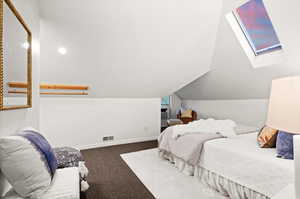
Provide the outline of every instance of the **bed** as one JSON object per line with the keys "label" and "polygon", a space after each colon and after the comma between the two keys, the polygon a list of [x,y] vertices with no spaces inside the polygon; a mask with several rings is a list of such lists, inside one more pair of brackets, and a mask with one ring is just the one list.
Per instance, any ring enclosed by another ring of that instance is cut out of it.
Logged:
{"label": "bed", "polygon": [[[200,180],[202,183],[225,196],[234,199],[269,199],[285,188],[288,184],[293,183],[294,168],[293,161],[276,158],[276,149],[263,149],[258,147],[256,140],[257,132],[246,132],[241,131],[235,136],[228,138],[218,138],[206,141],[201,149],[195,148],[189,152],[201,151],[197,164],[191,164],[183,158],[172,153],[159,148],[159,152],[161,157],[170,161],[182,172],[188,175],[192,175]],[[198,141],[190,136],[196,135],[185,135],[180,142],[188,146],[187,142],[194,143]],[[165,137],[172,132],[170,129],[165,131],[165,135],[160,135],[159,143],[166,141]],[[173,140],[166,145],[170,146],[174,145]]]}
{"label": "bed", "polygon": [[294,175],[294,166],[293,161],[284,159],[276,158],[276,149],[263,149],[258,147],[256,141],[257,133],[249,133],[251,134],[240,135],[233,138],[226,139],[226,138],[212,140],[205,143],[203,148],[199,165],[195,171],[194,175],[203,183],[219,192],[232,198],[242,198],[261,199],[270,198],[274,196],[288,185],[288,184],[293,183]]}

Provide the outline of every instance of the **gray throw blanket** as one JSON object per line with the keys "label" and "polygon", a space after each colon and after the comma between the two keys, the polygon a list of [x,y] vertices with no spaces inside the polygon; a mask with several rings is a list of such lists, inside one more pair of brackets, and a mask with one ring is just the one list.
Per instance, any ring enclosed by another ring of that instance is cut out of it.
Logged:
{"label": "gray throw blanket", "polygon": [[221,134],[215,133],[192,133],[186,134],[176,139],[175,140],[172,136],[173,132],[173,127],[170,127],[164,130],[160,135],[158,139],[159,145],[159,151],[162,155],[162,156],[166,155],[167,156],[174,156],[182,160],[186,163],[192,166],[197,166],[200,160],[202,148],[203,148],[203,144],[207,141],[219,138],[224,138]]}

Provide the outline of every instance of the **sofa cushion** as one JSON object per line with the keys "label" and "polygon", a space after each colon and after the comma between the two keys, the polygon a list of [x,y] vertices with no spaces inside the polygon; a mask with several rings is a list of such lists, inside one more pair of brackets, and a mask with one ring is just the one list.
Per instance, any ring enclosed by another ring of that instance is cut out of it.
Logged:
{"label": "sofa cushion", "polygon": [[80,150],[70,147],[58,147],[53,149],[58,163],[58,168],[74,167],[78,167],[80,161],[83,161],[83,157],[80,151]]}
{"label": "sofa cushion", "polygon": [[32,131],[29,130],[20,132],[19,135],[13,136],[4,137],[0,138],[0,167],[3,174],[8,181],[19,195],[23,197],[27,197],[33,199],[40,199],[48,189],[50,187],[52,175],[55,170],[55,163],[50,163],[53,166],[49,166],[49,159],[53,158],[53,155],[47,153],[51,153],[51,148],[47,143],[42,136]]}
{"label": "sofa cushion", "polygon": [[80,199],[80,182],[79,171],[77,167],[69,167],[71,168],[58,169],[54,177],[53,182],[50,188],[45,194],[42,198],[43,199],[66,199],[64,198],[73,199]]}
{"label": "sofa cushion", "polygon": [[41,157],[44,161],[45,165],[45,167],[47,167],[51,175],[52,178],[57,168],[57,160],[53,150],[51,146],[44,136],[43,136],[36,131],[34,130],[22,130],[18,135],[23,137],[30,141],[33,146],[40,152],[41,156]]}
{"label": "sofa cushion", "polygon": [[[51,186],[40,199],[80,199],[79,175],[79,173],[78,168],[74,167],[70,167],[72,168],[58,169],[56,172],[53,179]],[[2,198],[5,199],[24,199],[24,198],[20,196],[12,189]]]}

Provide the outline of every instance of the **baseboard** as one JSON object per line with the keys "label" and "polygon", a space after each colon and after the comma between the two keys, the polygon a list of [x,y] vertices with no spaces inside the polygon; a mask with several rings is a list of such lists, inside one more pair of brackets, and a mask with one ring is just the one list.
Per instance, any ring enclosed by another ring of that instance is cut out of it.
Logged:
{"label": "baseboard", "polygon": [[157,140],[157,137],[159,136],[154,136],[150,137],[136,138],[127,139],[117,140],[109,142],[105,142],[93,144],[81,146],[79,146],[75,147],[81,150],[85,150],[89,149],[105,147],[110,146],[125,144],[135,143],[140,142],[150,141]]}

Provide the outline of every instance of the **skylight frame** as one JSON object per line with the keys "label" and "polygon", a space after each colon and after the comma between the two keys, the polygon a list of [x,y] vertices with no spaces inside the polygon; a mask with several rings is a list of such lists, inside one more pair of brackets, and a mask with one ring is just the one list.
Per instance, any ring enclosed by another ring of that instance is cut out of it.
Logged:
{"label": "skylight frame", "polygon": [[269,20],[274,32],[275,36],[279,43],[262,49],[256,49],[256,47],[253,41],[253,39],[249,34],[247,29],[244,24],[240,18],[239,13],[238,15],[237,9],[253,0],[250,0],[246,2],[239,7],[233,10],[232,13],[239,26],[245,37],[255,56],[262,55],[260,54],[270,53],[274,51],[278,51],[282,50],[282,45],[279,38],[277,33],[275,29],[271,19],[268,13],[263,1],[262,1],[264,9],[266,10],[266,14],[268,19]]}
{"label": "skylight frame", "polygon": [[257,68],[271,66],[281,64],[285,62],[286,60],[284,49],[273,51],[266,53],[261,54],[258,56],[255,55],[247,40],[234,15],[233,12],[230,12],[225,15],[226,20],[228,23],[234,35],[238,41],[241,46],[241,48],[244,52],[251,64],[253,68]]}

